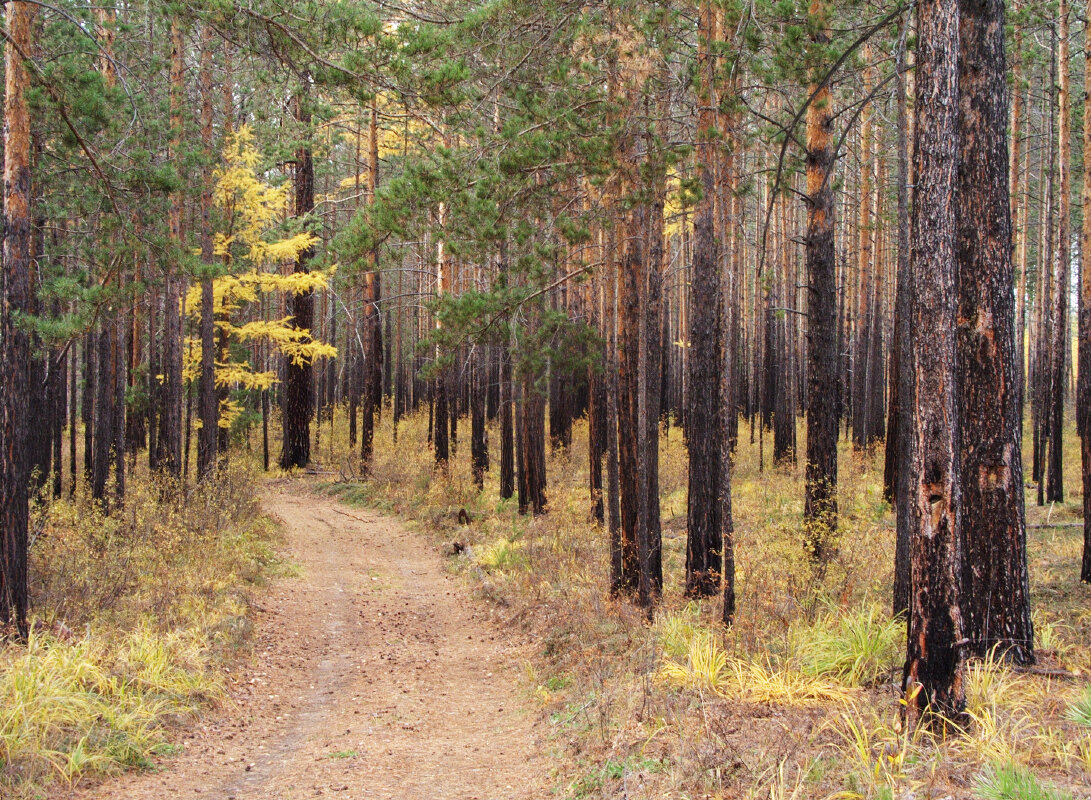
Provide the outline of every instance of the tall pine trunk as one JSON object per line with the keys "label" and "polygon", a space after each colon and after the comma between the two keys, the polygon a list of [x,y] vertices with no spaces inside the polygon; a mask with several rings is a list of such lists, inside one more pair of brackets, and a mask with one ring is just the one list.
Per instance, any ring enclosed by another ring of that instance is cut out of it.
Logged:
{"label": "tall pine trunk", "polygon": [[[839,374],[835,247],[835,212],[832,176],[834,157],[831,140],[832,98],[828,84],[814,85],[814,97],[807,111],[807,155],[808,225],[806,241],[806,262],[808,278],[808,351],[807,431],[805,479],[805,529],[806,543],[812,557],[820,562],[826,558],[837,526],[837,445],[839,426],[840,379]],[[815,45],[821,48],[828,43],[828,10],[823,0],[812,0],[810,11]]]}
{"label": "tall pine trunk", "polygon": [[32,248],[31,209],[30,121],[26,93],[29,78],[22,57],[31,51],[34,5],[15,1],[8,6],[8,40],[5,50],[4,146],[4,233],[0,271],[0,368],[4,377],[0,384],[0,626],[13,628],[23,637],[27,632],[27,590],[28,502],[27,436],[30,424],[26,383],[29,377],[30,345],[28,334],[17,324],[17,315],[30,311],[32,290],[30,280]]}
{"label": "tall pine trunk", "polygon": [[957,319],[958,409],[961,423],[960,464],[964,511],[962,518],[962,615],[968,651],[981,658],[997,649],[1022,664],[1034,661],[1026,555],[1020,400],[1015,341],[1014,281],[1007,142],[1008,104],[1003,38],[1004,24],[1003,0],[960,0],[959,151],[957,193],[958,215],[956,245],[958,302]]}
{"label": "tall pine trunk", "polygon": [[909,543],[910,535],[910,496],[909,465],[911,454],[911,431],[915,394],[911,371],[912,357],[911,328],[912,274],[910,260],[909,162],[908,155],[908,119],[906,81],[904,72],[907,30],[903,25],[899,44],[897,85],[898,223],[898,241],[893,341],[890,354],[891,372],[885,482],[888,499],[893,500],[896,512],[896,531],[892,609],[894,615],[908,614],[910,587]]}
{"label": "tall pine trunk", "polygon": [[700,7],[698,42],[699,93],[697,167],[701,188],[701,196],[694,213],[693,271],[689,322],[688,385],[686,416],[686,433],[689,463],[685,592],[691,596],[710,596],[719,592],[722,545],[721,505],[718,496],[721,463],[722,417],[719,413],[721,371],[721,341],[719,251],[715,220],[715,172],[716,154],[715,73],[712,43],[716,37],[715,16],[710,0],[705,0]]}
{"label": "tall pine trunk", "polygon": [[1059,187],[1057,241],[1055,250],[1056,276],[1054,283],[1054,302],[1048,408],[1049,445],[1046,480],[1047,486],[1047,502],[1063,502],[1063,418],[1067,360],[1069,351],[1069,327],[1068,300],[1070,292],[1070,175],[1071,153],[1070,136],[1068,12],[1067,0],[1060,0],[1058,15],[1058,47],[1057,66],[1059,73],[1057,100],[1058,106],[1058,171]]}
{"label": "tall pine trunk", "polygon": [[[313,413],[314,397],[313,364],[308,359],[297,362],[285,356],[282,408],[283,439],[280,465],[282,469],[305,467],[310,460],[310,421]],[[297,148],[295,168],[294,213],[297,218],[304,218],[314,210],[314,171],[309,130],[311,115],[308,105],[309,98],[301,94],[296,97],[296,115],[303,128],[304,142]],[[288,299],[288,311],[295,329],[312,330],[314,325],[314,291],[308,290],[291,294]],[[309,273],[309,262],[313,255],[313,248],[309,248],[299,254],[294,267],[296,273]]]}
{"label": "tall pine trunk", "polygon": [[[1083,495],[1084,538],[1080,581],[1091,584],[1091,114],[1085,112],[1083,126],[1083,151],[1084,165],[1082,195],[1083,213],[1079,304],[1078,339],[1077,425],[1081,441],[1081,464]],[[1091,47],[1085,47],[1085,96],[1091,98]],[[1090,34],[1087,21],[1085,23],[1085,41]]]}
{"label": "tall pine trunk", "polygon": [[913,325],[913,376],[918,389],[913,425],[913,448],[911,462],[911,597],[904,685],[909,720],[914,725],[929,711],[955,720],[964,710],[962,623],[960,604],[961,536],[962,501],[960,473],[955,331],[957,308],[955,247],[958,140],[958,85],[959,23],[958,0],[921,0],[918,5],[918,31],[914,159],[916,164],[915,196],[912,213]]}
{"label": "tall pine trunk", "polygon": [[[200,206],[200,229],[199,236],[202,266],[205,271],[201,281],[200,331],[201,349],[199,392],[199,415],[201,427],[198,437],[197,472],[199,480],[208,476],[215,466],[219,441],[218,409],[219,401],[215,378],[215,330],[213,277],[211,273],[213,260],[212,225],[212,176],[206,176],[203,182]],[[206,23],[202,31],[202,47],[199,78],[199,90],[201,98],[201,113],[200,117],[202,142],[206,157],[211,162],[213,155],[213,106],[211,64],[212,52],[212,27]]]}

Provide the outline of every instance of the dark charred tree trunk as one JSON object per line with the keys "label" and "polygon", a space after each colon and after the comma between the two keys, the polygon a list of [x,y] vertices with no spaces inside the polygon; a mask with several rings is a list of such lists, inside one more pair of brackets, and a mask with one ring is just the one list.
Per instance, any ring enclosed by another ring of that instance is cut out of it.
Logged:
{"label": "dark charred tree trunk", "polygon": [[0,384],[0,626],[14,628],[22,638],[27,635],[28,586],[27,579],[28,515],[27,434],[30,422],[26,384],[29,377],[30,345],[28,334],[19,326],[17,316],[31,310],[32,227],[31,222],[32,187],[31,182],[29,113],[26,95],[29,80],[22,56],[32,51],[33,4],[15,1],[8,6],[8,40],[5,51],[3,244],[0,271],[0,368],[4,377]]}
{"label": "dark charred tree trunk", "polygon": [[[791,402],[790,383],[790,362],[789,339],[787,333],[787,320],[785,316],[778,315],[775,322],[774,333],[774,346],[778,355],[775,373],[774,422],[774,435],[773,458],[775,464],[785,464],[794,460],[795,434],[795,411]],[[785,302],[785,298],[778,297],[779,304]]]}
{"label": "dark charred tree trunk", "polygon": [[906,31],[903,26],[898,53],[897,100],[898,198],[898,241],[894,333],[891,351],[891,392],[887,443],[885,484],[888,498],[896,504],[896,542],[892,609],[894,615],[908,615],[910,599],[910,475],[912,415],[915,406],[914,385],[912,379],[912,328],[910,323],[912,295],[912,272],[910,266],[909,226],[910,222],[909,198],[908,123],[906,82],[903,70],[905,62]]}
{"label": "dark charred tree trunk", "polygon": [[458,423],[460,411],[462,384],[461,375],[458,370],[453,368],[448,368],[446,381],[447,393],[447,406],[449,414],[449,428],[450,456],[453,458],[457,456],[458,442]]}
{"label": "dark charred tree trunk", "polygon": [[958,107],[959,0],[920,0],[917,13],[916,122],[914,156],[916,167],[915,196],[912,213],[913,325],[913,376],[918,389],[914,418],[911,469],[911,598],[904,683],[909,721],[914,725],[929,711],[957,721],[964,711],[962,625],[960,597],[961,547],[961,495],[956,358],[956,189],[958,154]]}
{"label": "dark charred tree trunk", "polygon": [[592,367],[588,369],[589,398],[590,406],[588,412],[589,487],[591,504],[590,515],[593,522],[600,526],[605,523],[605,511],[603,487],[603,458],[606,447],[606,402],[605,379],[604,373]]}
{"label": "dark charred tree trunk", "polygon": [[[376,419],[382,407],[383,350],[382,333],[382,323],[379,304],[381,300],[381,277],[379,271],[379,250],[376,246],[370,254],[371,267],[364,277],[364,337],[364,354],[363,361],[364,375],[362,399],[363,403],[363,413],[360,433],[361,443],[361,468],[365,476],[370,469],[373,456],[373,444]],[[368,204],[375,204],[379,169],[377,111],[373,103],[369,119]]]}
{"label": "dark charred tree trunk", "polygon": [[[1056,165],[1055,108],[1056,92],[1052,90],[1056,83],[1056,57],[1050,57],[1050,90],[1045,92],[1044,115],[1047,120],[1045,191],[1041,192],[1040,225],[1045,241],[1040,249],[1038,291],[1036,301],[1038,318],[1031,364],[1033,446],[1032,455],[1032,479],[1037,485],[1037,505],[1042,506],[1045,502],[1045,459],[1048,448],[1048,421],[1050,358],[1051,304],[1054,243],[1054,189]],[[1051,47],[1057,48],[1054,40]]]}
{"label": "dark charred tree trunk", "polygon": [[482,363],[482,347],[477,347],[473,353],[471,367],[471,406],[470,410],[471,422],[471,470],[476,485],[479,491],[483,489],[484,475],[489,469],[489,461],[487,435],[485,421],[485,403],[487,366]]}
{"label": "dark charred tree trunk", "polygon": [[[363,320],[363,384],[361,396],[362,410],[360,430],[361,468],[364,475],[369,472],[373,456],[376,413],[382,397],[381,378],[382,377],[380,323],[378,307],[378,290],[379,276],[376,270],[371,270],[364,277]],[[378,257],[373,253],[373,260]]]}
{"label": "dark charred tree trunk", "polygon": [[[1083,496],[1084,539],[1081,569],[1081,582],[1091,583],[1091,115],[1085,111],[1083,126],[1083,164],[1082,207],[1083,213],[1081,246],[1078,334],[1077,426],[1081,442],[1081,465]],[[1091,48],[1085,47],[1085,98],[1091,98]],[[1089,33],[1085,23],[1085,37]]]}
{"label": "dark charred tree trunk", "polygon": [[433,420],[433,432],[435,463],[440,469],[446,469],[450,458],[448,428],[450,415],[448,407],[449,403],[447,387],[448,381],[447,370],[444,366],[439,372],[435,381],[435,396]]}
{"label": "dark charred tree trunk", "polygon": [[115,411],[114,407],[115,385],[114,363],[111,354],[113,339],[109,324],[103,324],[97,333],[98,345],[96,362],[98,370],[96,381],[95,424],[93,466],[91,488],[92,497],[101,502],[105,502],[107,485],[112,459],[112,450],[114,442],[114,433]]}
{"label": "dark charred tree trunk", "polygon": [[89,485],[92,478],[94,462],[94,428],[95,386],[95,368],[96,338],[94,332],[89,332],[83,336],[82,349],[83,353],[82,362],[81,417],[84,431],[83,473],[85,482]]}
{"label": "dark charred tree trunk", "polygon": [[642,434],[640,461],[644,476],[642,484],[640,537],[638,541],[641,567],[640,592],[643,602],[649,606],[656,602],[663,592],[661,517],[659,491],[659,426],[662,410],[662,310],[663,216],[664,206],[661,194],[657,191],[660,196],[650,204],[646,221],[648,245],[645,291],[646,306],[643,312],[642,346],[643,366],[641,374],[643,406],[640,415]]}
{"label": "dark charred tree trunk", "polygon": [[1020,402],[1015,342],[1015,303],[1007,145],[1008,99],[1005,69],[1003,0],[960,0],[959,147],[956,254],[958,273],[957,348],[959,413],[961,422],[960,471],[963,477],[961,614],[969,653],[982,658],[997,648],[1020,664],[1034,661],[1026,553]]}
{"label": "dark charred tree trunk", "polygon": [[68,444],[69,450],[69,469],[70,477],[69,494],[74,496],[77,486],[78,467],[77,460],[77,408],[78,386],[77,351],[74,345],[70,348],[68,370],[69,387],[68,392],[69,438]]}
{"label": "dark charred tree trunk", "polygon": [[501,348],[500,359],[500,395],[499,406],[500,428],[500,481],[499,494],[502,499],[511,498],[515,492],[515,469],[513,417],[513,407],[514,403],[511,360],[506,348]]}
{"label": "dark charred tree trunk", "polygon": [[[159,299],[156,285],[150,286],[148,310],[148,373],[146,377],[147,407],[148,461],[150,473],[158,473],[160,449],[158,437],[159,423],[162,407],[162,385],[158,378],[160,371],[160,360],[158,310]],[[83,354],[86,360],[86,347]]]}
{"label": "dark charred tree trunk", "polygon": [[639,384],[641,311],[643,223],[638,218],[638,206],[630,212],[619,275],[619,313],[618,424],[622,567],[621,589],[629,593],[637,593],[639,586],[640,564],[637,542],[637,531],[642,492],[639,441],[640,433],[639,406],[640,390]]}
{"label": "dark charred tree trunk", "polygon": [[1048,469],[1046,477],[1048,502],[1064,502],[1063,474],[1063,418],[1069,348],[1069,309],[1071,248],[1070,235],[1070,149],[1068,6],[1066,0],[1060,0],[1058,15],[1058,147],[1059,209],[1058,234],[1055,253],[1056,267],[1049,389],[1047,416],[1049,429]]}
{"label": "dark charred tree trunk", "polygon": [[549,384],[549,428],[550,448],[553,452],[570,447],[572,422],[570,408],[571,399],[568,384],[570,377],[563,375],[557,364],[553,363],[550,367]]}
{"label": "dark charred tree trunk", "polygon": [[[215,358],[216,354],[213,277],[210,271],[213,263],[212,220],[212,178],[209,174],[203,181],[200,206],[200,244],[202,265],[206,271],[201,280],[200,334],[201,354],[198,407],[201,426],[198,436],[197,473],[199,481],[205,479],[215,467],[219,442],[219,398],[215,378]],[[211,68],[212,50],[212,27],[206,23],[202,32],[202,48],[198,81],[201,100],[201,132],[205,156],[211,164],[215,155],[213,149],[213,105]]]}
{"label": "dark charred tree trunk", "polygon": [[606,366],[606,451],[605,455],[607,480],[606,496],[610,559],[610,595],[615,596],[625,591],[620,498],[619,405],[619,368],[617,350],[617,284],[615,248],[615,233],[611,231],[608,238],[607,255],[611,267],[607,272],[607,284],[605,288],[605,323],[607,331]]}
{"label": "dark charred tree trunk", "polygon": [[715,140],[714,59],[710,49],[715,36],[715,21],[712,3],[707,0],[700,7],[699,70],[702,83],[699,99],[698,137],[698,169],[702,193],[694,214],[694,239],[689,334],[686,434],[689,463],[685,592],[690,596],[711,596],[719,592],[722,543],[721,505],[717,496],[721,466],[721,417],[718,412],[720,392],[720,302],[719,247],[715,226]]}
{"label": "dark charred tree trunk", "polygon": [[[63,438],[68,409],[68,357],[62,352],[54,350],[50,358],[50,386],[49,397],[52,408],[53,429],[51,438],[53,470],[53,498],[60,498],[63,491]],[[74,480],[74,470],[72,474]]]}
{"label": "dark charred tree trunk", "polygon": [[261,394],[262,443],[263,449],[263,471],[268,472],[270,464],[269,420],[269,417],[271,412],[270,393],[268,389],[262,389]]}
{"label": "dark charred tree trunk", "polygon": [[[307,359],[298,363],[286,356],[283,367],[285,376],[283,389],[282,410],[283,444],[279,462],[282,469],[304,468],[310,460],[310,423],[313,412],[314,395],[313,364]],[[314,168],[310,143],[305,142],[296,150],[294,212],[296,217],[304,218],[314,210]],[[311,289],[288,296],[288,311],[295,329],[313,330],[314,325],[314,297]],[[310,126],[311,117],[307,97],[296,96],[297,119],[305,128]],[[307,273],[314,250],[308,249],[300,254],[293,269],[297,273]],[[305,130],[303,136],[310,136]]]}
{"label": "dark charred tree trunk", "polygon": [[[208,275],[201,280],[201,314],[200,318],[201,350],[199,397],[199,416],[202,424],[198,437],[197,471],[199,479],[204,479],[213,469],[216,463],[218,444],[218,414],[219,398],[215,383],[215,357],[216,351],[213,279]],[[204,257],[206,235],[202,233],[202,257]],[[211,238],[208,242],[208,258],[211,259]]]}
{"label": "dark charred tree trunk", "polygon": [[[815,86],[815,96],[807,110],[807,144],[808,228],[806,238],[806,264],[808,276],[808,357],[807,426],[804,527],[805,543],[812,557],[818,562],[825,561],[833,544],[837,525],[837,449],[841,388],[839,372],[837,286],[835,243],[834,239],[835,213],[832,174],[834,155],[831,142],[832,100],[829,86]],[[828,44],[828,10],[823,2],[814,2],[811,9],[814,43],[821,48]]]}
{"label": "dark charred tree trunk", "polygon": [[532,513],[536,515],[544,513],[546,509],[546,496],[545,399],[529,379],[523,386],[523,407],[521,415],[522,428],[520,436],[522,442],[523,470],[526,503]]}
{"label": "dark charred tree trunk", "polygon": [[[160,390],[161,399],[157,465],[175,479],[181,479],[183,467],[182,438],[183,429],[182,326],[180,307],[183,280],[176,265],[168,265],[164,275],[162,373],[164,377]],[[172,135],[172,156],[180,152],[184,123],[184,71],[185,37],[179,20],[174,19],[171,26],[170,102]],[[180,255],[183,248],[183,198],[180,192],[172,196],[169,214],[170,239]]]}
{"label": "dark charred tree trunk", "polygon": [[125,461],[126,449],[126,391],[128,382],[126,366],[126,326],[124,314],[119,314],[114,323],[112,347],[113,370],[115,382],[113,387],[114,395],[113,407],[114,413],[113,427],[114,431],[113,450],[115,482],[115,500],[119,508],[123,506],[126,489],[126,465]]}

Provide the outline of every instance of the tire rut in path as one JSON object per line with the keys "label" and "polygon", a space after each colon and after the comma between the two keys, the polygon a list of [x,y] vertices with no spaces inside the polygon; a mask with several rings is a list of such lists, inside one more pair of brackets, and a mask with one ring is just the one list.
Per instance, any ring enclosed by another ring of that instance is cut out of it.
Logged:
{"label": "tire rut in path", "polygon": [[89,799],[121,798],[208,797],[241,800],[286,800],[311,797],[488,800],[548,797],[548,766],[535,739],[534,714],[516,692],[519,650],[444,567],[441,555],[395,520],[368,511],[350,510],[294,481],[266,496],[264,507],[284,521],[290,555],[302,565],[302,577],[278,581],[258,603],[252,657],[235,669],[229,705],[188,731],[181,755],[163,760],[161,772],[126,775],[78,796]]}

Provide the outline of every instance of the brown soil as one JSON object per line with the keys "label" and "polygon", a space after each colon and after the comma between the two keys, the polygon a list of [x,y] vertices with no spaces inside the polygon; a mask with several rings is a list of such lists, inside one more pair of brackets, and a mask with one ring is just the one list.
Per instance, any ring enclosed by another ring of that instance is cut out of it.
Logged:
{"label": "brown soil", "polygon": [[302,577],[278,581],[256,605],[253,656],[233,669],[229,703],[185,733],[183,753],[163,760],[159,771],[130,774],[78,795],[83,800],[200,797],[273,800],[318,797],[403,800],[445,798],[491,800],[548,796],[548,764],[534,730],[535,711],[516,686],[521,656],[515,641],[490,621],[486,609],[471,598],[461,580],[447,573],[441,556],[422,538],[388,517],[343,506],[292,481],[266,497],[264,508],[284,521],[290,557],[302,565]]}

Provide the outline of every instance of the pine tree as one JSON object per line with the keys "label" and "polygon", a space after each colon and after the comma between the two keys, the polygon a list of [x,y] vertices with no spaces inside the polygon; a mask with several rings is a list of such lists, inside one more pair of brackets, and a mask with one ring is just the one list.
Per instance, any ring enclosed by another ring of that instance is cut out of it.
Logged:
{"label": "pine tree", "polygon": [[957,309],[956,278],[956,176],[958,160],[958,106],[959,0],[923,0],[917,5],[917,52],[914,160],[916,176],[911,226],[913,286],[913,376],[917,387],[911,468],[911,596],[907,654],[904,677],[908,716],[915,723],[929,711],[956,721],[964,710],[963,662],[963,627],[960,590],[962,501],[959,453],[955,325]]}

